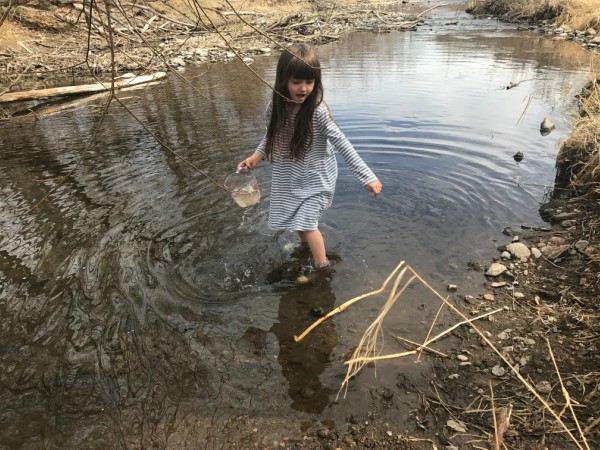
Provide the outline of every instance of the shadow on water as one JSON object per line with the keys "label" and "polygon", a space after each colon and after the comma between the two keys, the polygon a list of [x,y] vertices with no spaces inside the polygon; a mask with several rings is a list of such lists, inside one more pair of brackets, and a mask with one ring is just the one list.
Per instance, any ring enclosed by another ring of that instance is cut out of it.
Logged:
{"label": "shadow on water", "polygon": [[[276,336],[279,346],[277,361],[288,384],[288,394],[292,401],[290,407],[299,412],[316,414],[321,413],[330,402],[331,388],[323,385],[319,378],[330,362],[330,356],[337,343],[337,333],[332,321],[327,321],[299,343],[295,342],[294,338],[315,321],[321,314],[334,308],[336,298],[331,286],[331,281],[328,276],[318,275],[307,283],[293,284],[275,289],[274,293],[281,294],[276,321],[268,332],[272,333]],[[257,350],[262,348],[266,340],[267,331],[250,327],[244,335],[244,339],[253,342]]]}
{"label": "shadow on water", "polygon": [[278,323],[274,324],[271,330],[278,338],[280,346],[280,351],[277,359],[289,384],[288,392],[293,401],[291,406],[294,410],[310,413],[321,413],[328,403],[331,390],[323,386],[319,378],[329,361],[330,354],[337,343],[337,335],[332,321],[327,322],[299,345],[294,341],[293,336],[298,335],[315,320],[315,315],[310,313],[314,311],[328,311],[334,308],[335,296],[331,289],[330,280],[324,279],[317,282],[301,285],[296,288],[285,293],[281,298],[278,313]]}

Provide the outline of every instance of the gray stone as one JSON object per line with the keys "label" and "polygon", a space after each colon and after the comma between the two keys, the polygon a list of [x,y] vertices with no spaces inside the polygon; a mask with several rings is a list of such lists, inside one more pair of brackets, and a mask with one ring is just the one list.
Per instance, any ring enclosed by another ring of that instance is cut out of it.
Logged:
{"label": "gray stone", "polygon": [[518,242],[513,242],[507,246],[507,251],[511,253],[516,259],[528,258],[532,255],[529,249],[525,244]]}
{"label": "gray stone", "polygon": [[544,248],[543,253],[547,258],[551,260],[555,260],[567,253],[569,249],[569,245],[549,245]]}
{"label": "gray stone", "polygon": [[178,57],[176,58],[172,58],[174,59],[170,60],[170,65],[173,67],[177,67],[186,65],[185,64],[185,60],[182,58]]}
{"label": "gray stone", "polygon": [[547,394],[551,392],[552,390],[552,386],[550,382],[546,381],[541,381],[535,385],[536,390],[540,393],[543,394]]}
{"label": "gray stone", "polygon": [[499,263],[492,263],[486,272],[486,275],[493,277],[496,277],[504,273],[507,269],[508,268],[504,265]]}
{"label": "gray stone", "polygon": [[555,125],[551,118],[547,117],[542,121],[542,122],[540,126],[540,131],[546,131],[548,132],[554,129],[555,127]]}

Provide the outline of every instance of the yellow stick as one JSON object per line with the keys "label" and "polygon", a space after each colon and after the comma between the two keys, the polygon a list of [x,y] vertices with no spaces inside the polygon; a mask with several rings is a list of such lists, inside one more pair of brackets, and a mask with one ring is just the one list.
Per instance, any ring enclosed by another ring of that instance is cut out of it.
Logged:
{"label": "yellow stick", "polygon": [[417,352],[449,333],[453,330],[465,324],[470,324],[475,321],[497,313],[504,310],[501,308],[496,310],[488,312],[477,317],[460,322],[447,329],[441,333],[419,345],[419,348],[413,351],[394,354],[386,355],[378,357],[366,358],[358,358],[360,359],[346,361],[344,364],[350,364],[358,362],[369,362],[378,360],[383,359],[391,359],[397,357],[413,354]]}
{"label": "yellow stick", "polygon": [[448,355],[440,351],[434,349],[430,347],[424,346],[424,345],[407,339],[399,336],[393,336],[395,339],[400,340],[413,345],[420,349],[422,349],[418,351],[424,350],[429,351],[443,357],[448,357]]}
{"label": "yellow stick", "polygon": [[[441,312],[445,305],[445,303],[442,303],[438,309],[438,310],[434,319],[431,324],[430,328],[429,329],[425,340],[429,339],[430,336],[434,326]],[[421,356],[421,352],[420,352],[418,357],[417,358],[417,362],[419,361]]]}
{"label": "yellow stick", "polygon": [[330,317],[346,309],[350,305],[363,299],[380,293],[384,291],[387,285],[394,275],[400,268],[404,263],[404,261],[401,261],[391,274],[388,277],[383,284],[380,289],[362,295],[349,300],[343,304],[328,313],[324,316],[320,318],[316,321],[310,326],[299,336],[294,336],[295,342],[299,342],[308,334],[321,323],[326,320]]}
{"label": "yellow stick", "polygon": [[546,341],[553,364],[560,383],[563,395],[566,403],[565,408],[568,407],[575,422],[581,438],[587,449],[589,450],[590,448],[585,436],[584,432],[582,430],[576,415],[573,409],[571,400],[570,396],[563,383],[561,375],[559,370],[548,338],[546,338]]}

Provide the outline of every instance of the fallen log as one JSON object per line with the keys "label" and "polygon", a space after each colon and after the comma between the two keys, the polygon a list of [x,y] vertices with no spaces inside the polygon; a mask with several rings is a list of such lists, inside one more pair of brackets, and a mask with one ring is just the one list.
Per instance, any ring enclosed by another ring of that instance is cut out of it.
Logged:
{"label": "fallen log", "polygon": [[[7,92],[0,95],[0,104],[13,102],[37,100],[72,95],[91,94],[111,90],[111,82],[104,83],[98,83],[82,85],[51,88],[27,91]],[[119,81],[115,81],[114,88],[119,89],[140,84],[154,82],[167,76],[166,72],[157,72],[150,75],[137,76]]]}

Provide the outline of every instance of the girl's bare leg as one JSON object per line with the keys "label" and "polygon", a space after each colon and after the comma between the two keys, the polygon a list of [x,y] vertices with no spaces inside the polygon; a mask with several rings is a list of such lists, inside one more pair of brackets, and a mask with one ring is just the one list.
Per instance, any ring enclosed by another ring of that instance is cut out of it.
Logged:
{"label": "girl's bare leg", "polygon": [[309,231],[298,231],[298,234],[301,240],[302,241],[307,243],[311,251],[315,265],[318,266],[327,263],[327,259],[326,254],[324,240],[322,235],[319,230],[311,230]]}

